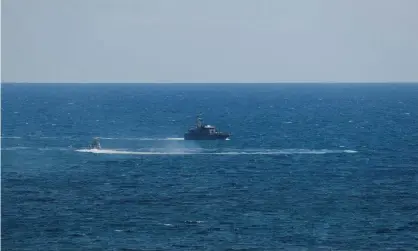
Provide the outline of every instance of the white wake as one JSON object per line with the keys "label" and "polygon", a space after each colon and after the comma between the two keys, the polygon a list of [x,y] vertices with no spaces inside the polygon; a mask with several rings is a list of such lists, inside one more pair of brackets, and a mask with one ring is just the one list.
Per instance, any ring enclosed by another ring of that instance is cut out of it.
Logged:
{"label": "white wake", "polygon": [[184,140],[184,138],[176,137],[157,138],[139,137],[140,138],[132,137],[122,138],[114,137],[100,137],[100,139],[107,140],[122,140],[139,141],[180,141]]}
{"label": "white wake", "polygon": [[175,151],[177,150],[169,151],[131,151],[111,149],[79,149],[78,152],[90,153],[101,154],[108,154],[131,155],[281,155],[304,154],[325,154],[358,153],[354,150],[331,150],[325,149],[319,150],[297,149],[269,150],[256,150],[252,151],[240,150],[234,150],[214,152],[208,151],[201,151],[183,150]]}

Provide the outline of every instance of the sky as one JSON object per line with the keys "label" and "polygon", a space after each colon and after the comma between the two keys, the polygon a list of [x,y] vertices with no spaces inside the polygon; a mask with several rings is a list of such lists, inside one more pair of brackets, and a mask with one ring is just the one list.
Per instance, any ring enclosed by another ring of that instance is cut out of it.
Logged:
{"label": "sky", "polygon": [[53,83],[68,82],[179,83],[300,82],[418,82],[418,0],[412,0],[216,0],[206,1],[184,0],[17,0],[1,0],[1,82],[34,82]]}

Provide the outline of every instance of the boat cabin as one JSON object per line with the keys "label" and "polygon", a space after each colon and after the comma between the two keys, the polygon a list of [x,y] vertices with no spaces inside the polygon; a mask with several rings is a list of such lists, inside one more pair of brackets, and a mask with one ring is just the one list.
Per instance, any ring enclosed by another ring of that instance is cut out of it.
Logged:
{"label": "boat cabin", "polygon": [[209,131],[210,134],[212,134],[216,133],[216,130],[214,126],[209,125],[205,125],[204,128]]}

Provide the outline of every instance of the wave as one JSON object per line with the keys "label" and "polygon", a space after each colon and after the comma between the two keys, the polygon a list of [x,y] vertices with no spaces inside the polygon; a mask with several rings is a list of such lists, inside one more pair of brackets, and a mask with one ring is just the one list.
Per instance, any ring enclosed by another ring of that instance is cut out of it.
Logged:
{"label": "wave", "polygon": [[2,150],[9,151],[26,150],[30,150],[47,151],[67,151],[71,149],[71,147],[43,147],[45,148],[37,147],[29,147],[19,146],[16,146],[12,147],[5,147],[0,149]]}
{"label": "wave", "polygon": [[4,136],[0,137],[0,138],[5,139],[21,139],[21,137],[17,136]]}
{"label": "wave", "polygon": [[77,152],[93,153],[100,154],[108,154],[131,155],[281,155],[304,154],[330,154],[353,153],[358,153],[354,150],[331,150],[325,149],[319,150],[297,149],[270,150],[262,150],[254,151],[246,150],[224,151],[220,152],[202,151],[197,152],[185,150],[179,151],[131,151],[111,149],[78,149]]}
{"label": "wave", "polygon": [[100,137],[100,139],[107,140],[131,140],[136,141],[134,140],[143,141],[176,141],[180,141],[184,140],[184,138],[176,137],[158,138],[149,138],[145,137],[135,138],[126,138],[108,137]]}
{"label": "wave", "polygon": [[226,148],[222,149],[216,148],[212,149],[204,148],[186,148],[180,147],[170,148],[145,148],[132,150],[128,149],[78,149],[71,146],[67,147],[35,147],[13,146],[11,147],[7,147],[1,148],[1,150],[10,151],[27,150],[50,151],[73,151],[87,153],[121,155],[287,155],[318,154],[316,155],[325,154],[353,154],[358,152],[356,150],[342,149],[335,150],[329,149],[247,149],[242,149]]}
{"label": "wave", "polygon": [[[162,138],[146,137],[99,137],[100,139],[107,140],[122,140],[143,141],[181,141],[185,139],[182,137],[166,137]],[[77,139],[77,136],[64,136],[60,137],[56,136],[34,136],[28,135],[30,136],[23,136],[32,139],[36,138],[41,139]],[[22,139],[22,137],[18,136],[2,136],[1,139]]]}
{"label": "wave", "polygon": [[1,148],[2,152],[3,150],[8,151],[23,150],[30,149],[29,147],[17,146],[13,147],[7,147]]}

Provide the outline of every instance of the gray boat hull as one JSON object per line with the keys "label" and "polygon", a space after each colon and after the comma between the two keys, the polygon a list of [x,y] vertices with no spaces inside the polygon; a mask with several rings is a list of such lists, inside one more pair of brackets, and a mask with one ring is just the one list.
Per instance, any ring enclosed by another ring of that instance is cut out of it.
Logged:
{"label": "gray boat hull", "polygon": [[226,140],[231,135],[227,134],[193,134],[187,133],[185,134],[184,135],[184,140]]}

